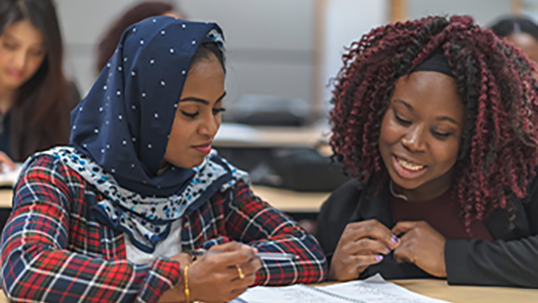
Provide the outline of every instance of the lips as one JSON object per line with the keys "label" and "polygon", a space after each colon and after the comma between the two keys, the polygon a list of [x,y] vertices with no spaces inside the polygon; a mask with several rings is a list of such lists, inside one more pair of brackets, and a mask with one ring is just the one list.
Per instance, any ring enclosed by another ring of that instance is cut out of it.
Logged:
{"label": "lips", "polygon": [[393,165],[396,172],[400,177],[407,179],[414,179],[419,177],[423,175],[427,170],[428,166],[406,159],[393,155]]}
{"label": "lips", "polygon": [[23,77],[23,73],[22,71],[12,70],[8,70],[8,75],[12,77],[17,79],[21,79]]}
{"label": "lips", "polygon": [[192,147],[199,152],[204,155],[208,155],[211,151],[211,143],[201,144],[203,145],[192,146]]}

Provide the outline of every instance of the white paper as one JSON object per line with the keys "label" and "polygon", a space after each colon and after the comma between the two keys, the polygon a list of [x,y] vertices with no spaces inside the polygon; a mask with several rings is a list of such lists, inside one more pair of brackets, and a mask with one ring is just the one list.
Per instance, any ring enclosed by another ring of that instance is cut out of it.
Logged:
{"label": "white paper", "polygon": [[349,300],[341,299],[338,298],[326,293],[313,290],[311,286],[297,285],[282,287],[260,287],[260,286],[249,289],[237,299],[230,302],[231,303],[273,303],[287,302],[294,303],[292,302],[309,303],[349,303]]}
{"label": "white paper", "polygon": [[323,303],[327,302],[336,303],[347,303],[351,302],[364,303],[449,303],[446,301],[438,300],[414,293],[393,283],[386,282],[379,274],[363,281],[355,281],[319,287],[312,287],[304,285],[297,285],[282,287],[255,287],[248,290],[238,298],[230,302],[232,303]]}
{"label": "white paper", "polygon": [[351,298],[359,299],[365,302],[392,303],[448,303],[446,301],[430,298],[410,291],[393,283],[386,281],[379,274],[362,281],[354,281],[326,286],[320,288],[323,290],[343,296]]}
{"label": "white paper", "polygon": [[1,164],[0,165],[2,165],[2,171],[0,174],[0,186],[13,186],[17,179],[20,173],[22,168],[22,164],[18,163],[17,162],[15,170],[11,170],[6,166],[8,165]]}

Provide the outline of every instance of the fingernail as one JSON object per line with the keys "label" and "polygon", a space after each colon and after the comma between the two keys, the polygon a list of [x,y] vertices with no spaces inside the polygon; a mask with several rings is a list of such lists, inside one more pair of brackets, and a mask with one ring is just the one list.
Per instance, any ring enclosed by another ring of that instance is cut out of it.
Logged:
{"label": "fingernail", "polygon": [[377,255],[376,258],[377,261],[379,261],[383,260],[383,256],[381,255]]}
{"label": "fingernail", "polygon": [[387,254],[391,252],[391,249],[388,247],[386,247],[385,250]]}
{"label": "fingernail", "polygon": [[397,244],[399,240],[398,237],[397,237],[394,235],[392,235],[391,240],[393,243]]}

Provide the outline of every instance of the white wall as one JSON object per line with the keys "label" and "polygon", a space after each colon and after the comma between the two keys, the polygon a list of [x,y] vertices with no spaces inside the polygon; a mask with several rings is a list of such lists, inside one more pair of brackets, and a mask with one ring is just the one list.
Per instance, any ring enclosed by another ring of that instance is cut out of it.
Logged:
{"label": "white wall", "polygon": [[68,76],[74,79],[78,84],[82,94],[88,91],[95,79],[94,67],[95,57],[95,49],[97,41],[113,19],[115,15],[133,2],[132,0],[55,0],[63,34],[66,53],[65,68]]}
{"label": "white wall", "polygon": [[362,35],[367,33],[374,27],[387,23],[389,16],[389,0],[330,0],[326,2],[325,15],[325,31],[323,34],[322,55],[322,74],[321,83],[317,83],[321,91],[320,94],[327,105],[331,97],[332,86],[327,87],[328,80],[335,77],[342,66],[342,55],[344,51],[344,47],[350,46],[353,41],[358,41]]}
{"label": "white wall", "polygon": [[430,15],[440,15],[463,14],[472,15],[476,22],[484,26],[488,25],[500,15],[508,14],[511,12],[512,0],[408,0],[409,4],[409,15],[410,19],[415,19]]}
{"label": "white wall", "polygon": [[[216,20],[224,28],[228,49],[227,102],[229,106],[243,94],[269,94],[292,98],[299,98],[324,106],[330,98],[331,88],[326,87],[329,79],[335,77],[342,64],[341,58],[344,48],[374,27],[389,22],[389,0],[175,0],[191,19]],[[89,90],[95,78],[94,65],[96,43],[107,27],[113,22],[114,18],[137,1],[133,0],[56,0],[67,52],[66,69],[69,76],[76,79],[83,94]],[[467,13],[473,15],[481,24],[487,24],[498,15],[510,12],[510,0],[409,0],[409,18],[419,18],[429,14]]]}
{"label": "white wall", "polygon": [[[308,0],[226,0],[182,0],[180,8],[192,19],[217,21],[224,31],[227,41],[227,64],[228,68],[227,85],[228,94],[227,101],[230,105],[244,93],[269,94],[293,98],[301,98],[309,101],[312,97],[311,81],[313,53],[313,18],[314,0]],[[88,91],[95,78],[94,72],[95,48],[97,41],[105,30],[113,21],[115,17],[136,2],[132,0],[56,0],[58,7],[68,55],[66,64],[68,74],[76,77],[82,92]]]}
{"label": "white wall", "polygon": [[524,4],[524,8],[523,12],[525,15],[530,17],[533,18],[535,22],[538,22],[538,1],[536,0],[524,0],[523,3]]}

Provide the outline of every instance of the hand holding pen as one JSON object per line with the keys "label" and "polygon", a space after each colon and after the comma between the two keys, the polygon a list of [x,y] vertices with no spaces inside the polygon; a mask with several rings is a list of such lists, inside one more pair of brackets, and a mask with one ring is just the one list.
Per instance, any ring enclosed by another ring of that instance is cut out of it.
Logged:
{"label": "hand holding pen", "polygon": [[[288,253],[268,252],[257,252],[255,256],[263,260],[268,260],[285,261],[296,260],[300,259],[296,255]],[[219,253],[219,252],[204,250],[206,249],[200,249],[192,251],[187,253],[190,255],[195,259],[196,259],[205,255],[215,253]]]}
{"label": "hand holding pen", "polygon": [[256,248],[247,246],[237,242],[232,242],[221,245],[212,246],[208,251],[200,251],[194,254],[202,255],[188,267],[188,285],[190,292],[190,302],[196,301],[209,302],[227,302],[237,297],[255,282],[257,273],[262,265],[261,259],[255,255],[259,252]]}

